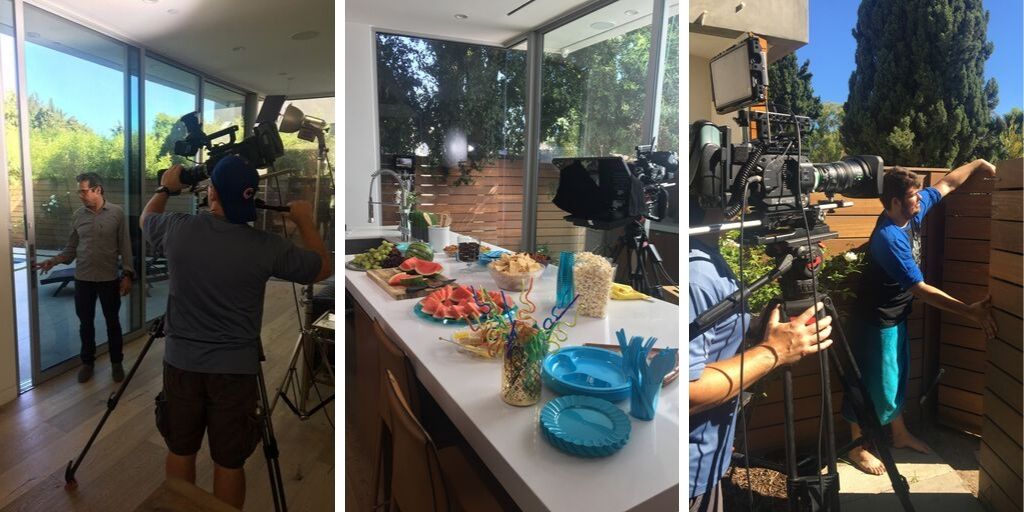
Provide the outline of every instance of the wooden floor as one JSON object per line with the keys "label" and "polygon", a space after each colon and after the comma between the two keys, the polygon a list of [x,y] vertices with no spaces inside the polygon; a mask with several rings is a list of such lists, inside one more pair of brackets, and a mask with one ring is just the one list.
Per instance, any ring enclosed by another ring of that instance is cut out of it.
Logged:
{"label": "wooden floor", "polygon": [[[77,384],[75,369],[45,383],[0,408],[0,511],[84,511],[113,512],[134,510],[164,480],[165,445],[154,424],[153,400],[161,385],[163,342],[156,341],[76,474],[79,490],[69,493],[64,490],[64,470],[69,461],[77,457],[105,411],[107,398],[117,388],[110,379],[110,365],[106,355],[96,362],[96,375],[87,384]],[[302,422],[279,402],[273,416],[273,426],[281,451],[279,459],[289,511],[329,511],[334,509],[334,430],[322,412]],[[299,330],[291,284],[272,282],[268,287],[264,314],[263,337],[267,360],[263,366],[269,395],[280,385]],[[262,444],[248,461],[246,511],[273,511]],[[205,442],[198,458],[196,485],[212,492],[212,465]],[[146,337],[127,344],[125,351],[125,371],[135,362]],[[326,409],[334,422],[334,403]],[[321,387],[326,396],[334,389]]]}

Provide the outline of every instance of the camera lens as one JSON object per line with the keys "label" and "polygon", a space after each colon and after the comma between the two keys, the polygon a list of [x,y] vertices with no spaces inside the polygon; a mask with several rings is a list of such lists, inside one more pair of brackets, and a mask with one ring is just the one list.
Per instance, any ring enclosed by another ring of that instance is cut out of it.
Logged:
{"label": "camera lens", "polygon": [[849,157],[837,162],[813,164],[817,174],[815,191],[823,192],[830,195],[838,193],[850,198],[867,198],[878,197],[880,193],[881,180],[884,173],[882,160],[879,156],[866,155]]}

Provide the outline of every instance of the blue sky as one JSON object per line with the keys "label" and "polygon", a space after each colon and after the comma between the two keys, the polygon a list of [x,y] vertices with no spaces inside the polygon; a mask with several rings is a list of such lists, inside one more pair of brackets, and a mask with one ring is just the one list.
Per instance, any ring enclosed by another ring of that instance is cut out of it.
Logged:
{"label": "blue sky", "polygon": [[[814,92],[824,101],[843,103],[847,99],[849,78],[854,68],[854,56],[856,45],[852,33],[857,17],[857,8],[860,2],[856,0],[810,0],[810,42],[796,52],[800,63],[809,58]],[[1022,108],[1024,83],[1024,35],[1024,3],[1019,0],[983,0],[983,6],[990,14],[987,36],[996,48],[986,64],[985,79],[995,78],[999,86],[999,102],[995,112],[1004,113],[1014,107]]]}

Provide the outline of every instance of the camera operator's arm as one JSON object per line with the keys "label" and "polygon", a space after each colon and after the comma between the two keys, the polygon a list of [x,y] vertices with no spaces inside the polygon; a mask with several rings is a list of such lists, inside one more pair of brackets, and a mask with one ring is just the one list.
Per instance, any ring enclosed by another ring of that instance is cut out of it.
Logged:
{"label": "camera operator's arm", "polygon": [[285,217],[295,223],[303,242],[303,246],[307,249],[315,252],[320,256],[321,262],[320,271],[312,282],[318,282],[332,275],[333,271],[331,258],[320,235],[317,230],[313,214],[312,204],[307,201],[293,201],[288,203],[289,211]]}
{"label": "camera operator's arm", "polygon": [[145,220],[148,215],[158,213],[163,213],[170,195],[180,192],[183,186],[180,181],[180,174],[183,168],[180,164],[176,164],[163,173],[160,183],[161,187],[165,187],[167,192],[160,191],[155,193],[146,205],[139,219],[140,229],[145,230]]}
{"label": "camera operator's arm", "polygon": [[[831,345],[832,317],[824,317],[815,324],[812,320],[815,309],[809,308],[796,318],[786,323],[779,323],[779,308],[775,307],[769,315],[764,340],[759,344],[745,351],[743,355],[743,385],[748,387],[779,366],[795,363],[805,356],[827,348]],[[738,395],[741,370],[741,356],[737,354],[731,358],[707,364],[699,378],[689,383],[689,411],[691,415],[719,406]],[[823,308],[823,304],[817,303],[817,309]],[[818,344],[819,336],[822,342]]]}
{"label": "camera operator's arm", "polygon": [[994,338],[997,332],[997,328],[990,311],[991,297],[978,302],[967,304],[949,295],[942,290],[921,281],[916,284],[909,289],[915,297],[930,305],[959,315],[970,319],[980,325],[989,339]]}
{"label": "camera operator's arm", "polygon": [[933,186],[943,197],[960,186],[975,173],[981,173],[985,176],[995,176],[996,169],[994,165],[983,159],[978,159],[961,166],[947,174]]}

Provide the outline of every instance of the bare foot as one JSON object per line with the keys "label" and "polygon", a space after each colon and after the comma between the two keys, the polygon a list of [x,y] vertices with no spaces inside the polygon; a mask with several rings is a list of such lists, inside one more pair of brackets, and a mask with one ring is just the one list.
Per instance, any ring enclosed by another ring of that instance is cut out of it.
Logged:
{"label": "bare foot", "polygon": [[867,474],[878,475],[885,473],[885,469],[883,463],[874,455],[869,451],[859,446],[852,449],[849,453],[849,457],[851,461],[856,467]]}
{"label": "bare foot", "polygon": [[893,446],[896,448],[909,448],[924,454],[930,454],[931,450],[928,445],[908,432],[908,433],[899,436],[893,435]]}

